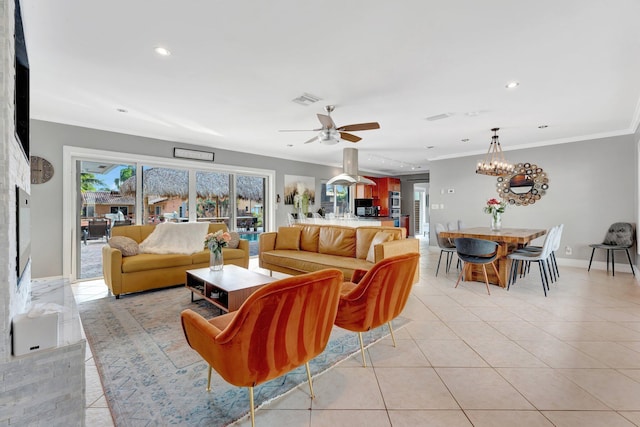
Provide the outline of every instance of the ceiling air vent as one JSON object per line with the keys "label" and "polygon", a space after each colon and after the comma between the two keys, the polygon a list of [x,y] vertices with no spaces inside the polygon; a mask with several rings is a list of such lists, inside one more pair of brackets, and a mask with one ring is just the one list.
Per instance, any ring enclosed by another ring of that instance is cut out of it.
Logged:
{"label": "ceiling air vent", "polygon": [[307,106],[319,101],[321,98],[307,93],[303,93],[302,95],[297,98],[293,99],[292,101],[298,104],[305,106]]}
{"label": "ceiling air vent", "polygon": [[453,113],[445,113],[441,114],[432,116],[426,118],[427,121],[434,121],[444,119],[449,117],[453,115]]}

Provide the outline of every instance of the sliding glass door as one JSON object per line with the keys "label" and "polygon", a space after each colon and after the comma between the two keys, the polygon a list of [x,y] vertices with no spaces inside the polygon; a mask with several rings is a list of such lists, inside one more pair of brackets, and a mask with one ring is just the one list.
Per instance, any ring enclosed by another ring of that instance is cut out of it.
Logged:
{"label": "sliding glass door", "polygon": [[74,223],[76,239],[74,253],[75,279],[90,279],[102,277],[102,265],[101,248],[107,242],[114,227],[129,224],[156,224],[167,221],[173,222],[204,221],[225,223],[230,231],[237,230],[244,239],[250,240],[251,255],[257,255],[258,235],[265,231],[266,217],[265,207],[267,190],[268,176],[226,171],[204,170],[188,163],[181,167],[169,167],[161,163],[156,164],[152,162],[120,163],[92,158],[91,160],[76,160],[77,179],[75,193],[79,196],[75,211],[77,215]]}
{"label": "sliding glass door", "polygon": [[135,185],[131,191],[125,192],[121,191],[124,182],[135,177],[135,165],[95,161],[77,161],[78,174],[76,194],[79,194],[76,224],[77,229],[76,254],[76,277],[80,279],[89,279],[102,277],[101,249],[108,239],[113,227],[128,224],[135,223],[136,202]]}

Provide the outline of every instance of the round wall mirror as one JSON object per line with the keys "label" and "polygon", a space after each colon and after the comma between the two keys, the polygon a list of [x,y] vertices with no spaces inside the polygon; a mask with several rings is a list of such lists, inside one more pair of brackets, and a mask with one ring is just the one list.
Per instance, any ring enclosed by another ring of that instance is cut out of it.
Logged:
{"label": "round wall mirror", "polygon": [[511,205],[523,206],[535,203],[538,200],[545,194],[549,186],[549,180],[547,174],[541,168],[534,164],[526,163],[520,163],[515,166],[512,174],[498,177],[496,188],[501,198]]}

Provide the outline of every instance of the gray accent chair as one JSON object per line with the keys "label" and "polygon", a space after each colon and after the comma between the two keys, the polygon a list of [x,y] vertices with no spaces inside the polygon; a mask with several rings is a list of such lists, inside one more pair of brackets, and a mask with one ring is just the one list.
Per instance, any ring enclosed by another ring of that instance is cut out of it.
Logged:
{"label": "gray accent chair", "polygon": [[636,239],[634,226],[630,223],[620,222],[616,222],[610,226],[602,243],[588,245],[593,248],[589,264],[588,271],[590,270],[594,254],[596,249],[603,249],[607,251],[607,274],[609,270],[609,259],[611,259],[611,263],[612,275],[615,276],[615,265],[614,254],[616,250],[625,250],[632,272],[635,277],[634,267],[628,250],[634,245]]}

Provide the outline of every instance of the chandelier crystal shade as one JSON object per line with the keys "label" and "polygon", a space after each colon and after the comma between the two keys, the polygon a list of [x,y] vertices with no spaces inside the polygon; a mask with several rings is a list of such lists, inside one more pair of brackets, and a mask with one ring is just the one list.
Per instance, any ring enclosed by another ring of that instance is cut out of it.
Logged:
{"label": "chandelier crystal shade", "polygon": [[494,135],[492,137],[489,149],[484,159],[477,164],[476,173],[492,176],[501,176],[510,174],[514,171],[514,166],[506,161],[498,137],[497,132],[500,128],[493,128]]}

